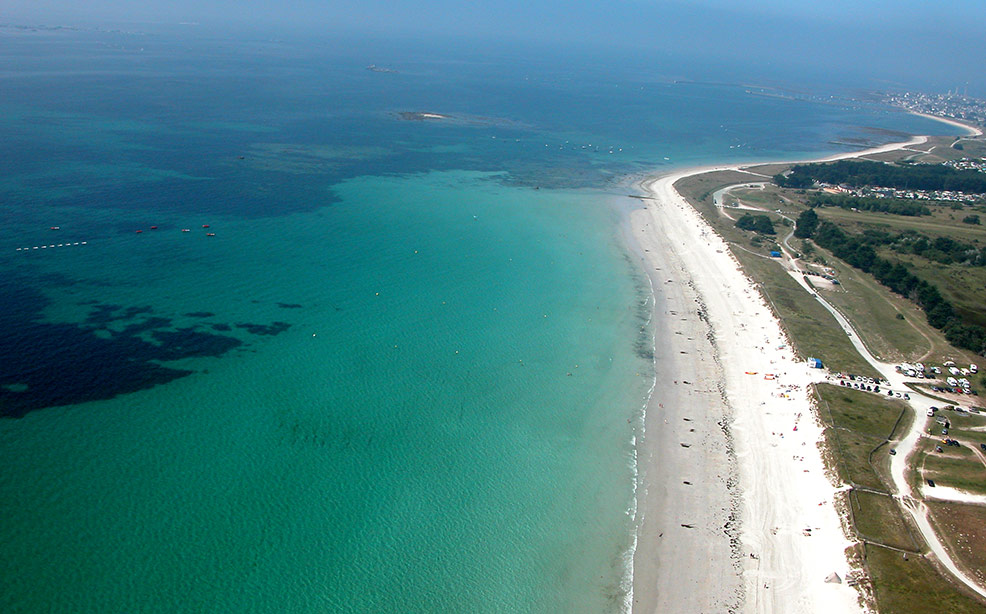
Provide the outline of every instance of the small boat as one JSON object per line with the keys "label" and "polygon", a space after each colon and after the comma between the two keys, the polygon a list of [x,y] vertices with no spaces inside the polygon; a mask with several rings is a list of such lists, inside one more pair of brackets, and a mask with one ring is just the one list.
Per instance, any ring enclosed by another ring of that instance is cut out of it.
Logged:
{"label": "small boat", "polygon": [[204,224],[203,223],[202,228],[209,228],[209,224]]}
{"label": "small boat", "polygon": [[206,237],[212,237],[216,236],[215,233],[207,233]]}
{"label": "small boat", "polygon": [[143,230],[136,230],[135,232],[139,234],[143,232]]}
{"label": "small boat", "polygon": [[151,231],[152,230],[154,230],[158,229],[158,227],[157,225],[152,225],[154,226],[150,226]]}
{"label": "small boat", "polygon": [[51,225],[50,230],[60,230],[60,227],[58,226],[52,226]]}
{"label": "small boat", "polygon": [[180,230],[182,231],[180,232],[190,232],[190,229],[184,228]]}

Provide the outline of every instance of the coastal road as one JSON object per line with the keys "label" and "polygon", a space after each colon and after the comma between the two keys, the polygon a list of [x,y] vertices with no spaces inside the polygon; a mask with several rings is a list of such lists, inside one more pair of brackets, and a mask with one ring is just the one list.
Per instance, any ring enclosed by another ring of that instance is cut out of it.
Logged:
{"label": "coastal road", "polygon": [[927,506],[915,496],[907,480],[907,472],[909,463],[924,432],[927,421],[925,417],[929,408],[940,402],[910,389],[906,384],[921,381],[914,378],[907,378],[896,371],[895,365],[881,361],[871,354],[850,322],[844,315],[809,286],[802,272],[795,270],[788,273],[827,310],[831,313],[861,356],[890,383],[890,389],[908,391],[910,398],[907,402],[912,408],[915,415],[909,430],[896,447],[898,454],[891,456],[891,475],[900,503],[913,519],[923,538],[938,561],[959,581],[986,599],[986,589],[958,567],[946,550],[942,542],[930,523]]}
{"label": "coastal road", "polygon": [[[946,550],[930,522],[928,508],[913,492],[907,480],[908,466],[924,433],[926,422],[925,417],[929,408],[935,405],[938,401],[910,389],[906,384],[921,381],[914,378],[908,378],[897,372],[894,364],[881,361],[871,354],[850,321],[837,309],[810,286],[791,255],[794,251],[788,243],[794,232],[794,226],[791,231],[782,241],[788,252],[788,271],[799,285],[827,310],[831,313],[858,352],[890,385],[890,389],[908,392],[910,398],[907,402],[916,414],[906,435],[897,444],[897,454],[891,457],[891,476],[897,491],[897,498],[903,508],[913,519],[928,547],[943,567],[959,581],[986,599],[986,590],[957,566]],[[713,194],[713,202],[725,215],[724,198],[732,189],[759,186],[762,190],[765,183],[743,183],[722,187]],[[761,211],[766,210],[743,205],[730,208]],[[975,451],[986,464],[986,459],[979,451]]]}
{"label": "coastal road", "polygon": [[723,187],[713,193],[713,202],[714,206],[718,207],[723,215],[732,220],[736,219],[727,213],[727,209],[732,210],[741,210],[762,212],[767,211],[760,208],[739,204],[729,207],[725,207],[725,196],[731,191],[738,188],[759,189],[763,190],[767,182],[754,182],[752,183],[735,184]]}

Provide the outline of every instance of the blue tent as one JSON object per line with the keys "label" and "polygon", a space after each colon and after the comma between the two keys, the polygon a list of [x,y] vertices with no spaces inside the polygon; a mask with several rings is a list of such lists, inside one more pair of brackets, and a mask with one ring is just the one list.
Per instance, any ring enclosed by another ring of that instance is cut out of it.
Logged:
{"label": "blue tent", "polygon": [[816,358],[808,358],[808,363],[810,368],[816,368],[820,369],[823,368],[823,364],[821,360]]}
{"label": "blue tent", "polygon": [[770,253],[770,257],[774,257],[777,258],[781,257],[781,252],[777,251],[771,251]]}

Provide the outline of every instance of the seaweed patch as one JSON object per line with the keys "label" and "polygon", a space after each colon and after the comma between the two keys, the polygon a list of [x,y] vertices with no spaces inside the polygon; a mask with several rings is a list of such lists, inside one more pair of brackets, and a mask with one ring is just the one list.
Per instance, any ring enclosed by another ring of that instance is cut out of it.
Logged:
{"label": "seaweed patch", "polygon": [[234,326],[255,335],[262,335],[271,336],[279,334],[289,329],[291,325],[285,322],[275,321],[269,325],[246,323],[238,323]]}
{"label": "seaweed patch", "polygon": [[[104,327],[108,323],[132,320],[152,312],[151,308],[97,304],[82,324],[44,322],[42,315],[50,301],[37,290],[15,278],[0,279],[0,334],[5,341],[0,346],[0,417],[17,418],[44,408],[109,399],[119,395],[143,390],[190,375],[193,371],[165,366],[161,362],[201,356],[220,356],[244,343],[235,337],[187,329],[173,331],[161,330],[171,324],[171,319],[153,316],[129,322],[118,332]],[[143,336],[150,332],[150,340]]]}

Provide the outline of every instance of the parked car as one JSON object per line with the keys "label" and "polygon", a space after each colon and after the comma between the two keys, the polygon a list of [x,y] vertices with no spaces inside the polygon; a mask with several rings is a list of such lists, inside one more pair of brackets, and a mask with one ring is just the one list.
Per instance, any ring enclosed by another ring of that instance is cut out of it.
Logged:
{"label": "parked car", "polygon": [[930,487],[935,487],[935,483],[934,480],[930,479],[928,479],[927,482]]}

